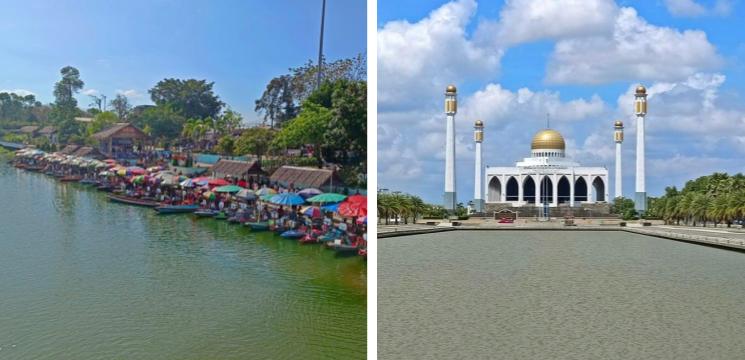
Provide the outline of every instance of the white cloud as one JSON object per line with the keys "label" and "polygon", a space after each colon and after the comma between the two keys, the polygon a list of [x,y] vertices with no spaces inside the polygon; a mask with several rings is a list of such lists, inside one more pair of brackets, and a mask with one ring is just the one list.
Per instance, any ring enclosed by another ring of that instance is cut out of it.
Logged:
{"label": "white cloud", "polygon": [[550,38],[554,39],[592,34],[611,34],[613,27],[613,23],[618,11],[616,4],[611,0],[574,0],[552,1],[520,0],[508,0],[500,13],[499,21],[484,21],[479,28],[477,37],[483,40],[488,38],[502,46]]}
{"label": "white cloud", "polygon": [[85,95],[91,96],[95,96],[99,94],[99,91],[95,89],[84,89],[81,93]]}
{"label": "white cloud", "polygon": [[0,93],[13,93],[20,96],[35,95],[33,96],[37,95],[31,91],[23,89],[0,89]]}
{"label": "white cloud", "polygon": [[718,0],[712,8],[707,8],[694,0],[664,0],[664,4],[669,12],[674,16],[687,17],[695,17],[707,15],[727,15],[731,12],[732,4],[730,0]]}
{"label": "white cloud", "polygon": [[502,49],[490,47],[480,47],[467,37],[465,28],[475,13],[477,6],[475,0],[459,0],[448,3],[433,11],[425,18],[415,23],[404,21],[390,21],[378,30],[378,90],[378,101],[381,106],[394,106],[429,98],[442,93],[447,84],[473,77],[495,75],[502,55]]}
{"label": "white cloud", "polygon": [[689,30],[681,32],[672,28],[654,26],[639,17],[633,8],[622,8],[615,22],[612,36],[595,36],[562,40],[557,43],[548,65],[547,80],[553,83],[598,84],[627,79],[674,81],[703,70],[718,68],[723,62],[703,31]]}

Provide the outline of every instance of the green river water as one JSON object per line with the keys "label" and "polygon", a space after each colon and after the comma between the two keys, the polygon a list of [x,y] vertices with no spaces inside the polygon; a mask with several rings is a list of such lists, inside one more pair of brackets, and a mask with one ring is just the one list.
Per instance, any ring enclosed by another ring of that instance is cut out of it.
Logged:
{"label": "green river water", "polygon": [[7,166],[4,159],[0,167],[0,341],[0,359],[356,359],[366,357],[366,265],[360,257],[338,258],[334,252],[315,245],[304,246],[268,233],[252,233],[246,228],[211,219],[195,219],[190,215],[158,215],[151,209],[110,203],[102,193],[78,184],[64,184],[42,174],[30,173]]}

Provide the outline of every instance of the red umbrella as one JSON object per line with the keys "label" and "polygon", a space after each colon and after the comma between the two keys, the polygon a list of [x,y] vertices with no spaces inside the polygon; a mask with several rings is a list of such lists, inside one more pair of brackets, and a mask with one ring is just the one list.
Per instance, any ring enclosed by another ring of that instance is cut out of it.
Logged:
{"label": "red umbrella", "polygon": [[367,216],[367,203],[358,201],[354,202],[345,201],[339,205],[338,212],[341,216],[350,217],[356,217]]}
{"label": "red umbrella", "polygon": [[367,198],[365,195],[355,194],[357,195],[352,195],[345,199],[345,202],[360,202],[367,203]]}
{"label": "red umbrella", "polygon": [[223,179],[219,179],[219,178],[217,179],[211,179],[208,181],[208,185],[211,186],[222,186],[230,184],[231,183]]}

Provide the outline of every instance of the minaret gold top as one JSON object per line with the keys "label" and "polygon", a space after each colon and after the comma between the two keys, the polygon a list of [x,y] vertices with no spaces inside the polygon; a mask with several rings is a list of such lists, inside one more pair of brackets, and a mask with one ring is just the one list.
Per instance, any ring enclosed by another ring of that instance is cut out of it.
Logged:
{"label": "minaret gold top", "polygon": [[445,113],[448,115],[455,115],[457,111],[457,90],[455,86],[451,84],[447,86],[445,94]]}
{"label": "minaret gold top", "polygon": [[614,127],[617,129],[622,129],[623,127],[623,122],[619,120],[617,120],[616,122],[615,120]]}
{"label": "minaret gold top", "polygon": [[623,129],[623,125],[622,121],[618,120],[614,123],[615,132],[614,130],[614,140],[617,144],[623,142],[624,138]]}
{"label": "minaret gold top", "polygon": [[634,108],[636,116],[645,116],[647,112],[646,89],[643,85],[638,85],[635,91],[635,101]]}
{"label": "minaret gold top", "polygon": [[475,131],[474,132],[474,141],[477,142],[482,142],[483,140],[483,122],[480,120],[476,120],[474,126]]}

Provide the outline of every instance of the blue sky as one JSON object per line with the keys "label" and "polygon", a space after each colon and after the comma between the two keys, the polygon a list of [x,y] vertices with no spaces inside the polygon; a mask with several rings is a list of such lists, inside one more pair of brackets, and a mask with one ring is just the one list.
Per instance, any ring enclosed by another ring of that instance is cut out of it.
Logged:
{"label": "blue sky", "polygon": [[[249,122],[257,120],[252,106],[271,78],[286,73],[287,69],[317,59],[320,24],[321,0],[305,1],[196,1],[192,0],[114,1],[32,1],[3,1],[0,22],[0,90],[24,90],[32,92],[43,102],[53,102],[52,87],[59,78],[59,69],[69,64],[79,69],[87,90],[105,94],[110,100],[119,92],[127,92],[134,104],[150,104],[147,90],[165,77],[206,79],[215,82],[214,91],[230,106],[244,115]],[[325,57],[330,60],[349,57],[366,52],[366,5],[364,0],[327,0],[324,47]],[[80,106],[87,107],[91,98],[82,94],[78,97]]]}
{"label": "blue sky", "polygon": [[632,111],[633,88],[641,82],[649,88],[649,113],[647,117],[647,193],[659,196],[667,185],[682,186],[686,180],[716,171],[745,172],[745,62],[745,28],[740,24],[745,15],[745,5],[738,0],[661,0],[649,1],[577,0],[443,1],[378,1],[378,161],[379,187],[421,195],[427,202],[442,202],[445,117],[442,113],[443,91],[448,82],[459,86],[459,112],[456,118],[456,160],[458,201],[468,202],[473,196],[473,122],[478,119],[485,121],[484,163],[493,166],[509,166],[528,154],[531,135],[545,126],[546,113],[551,113],[551,127],[558,129],[566,139],[569,154],[584,165],[609,168],[611,196],[614,182],[613,121],[619,119],[627,125],[623,154],[623,194],[634,197],[635,123]]}

